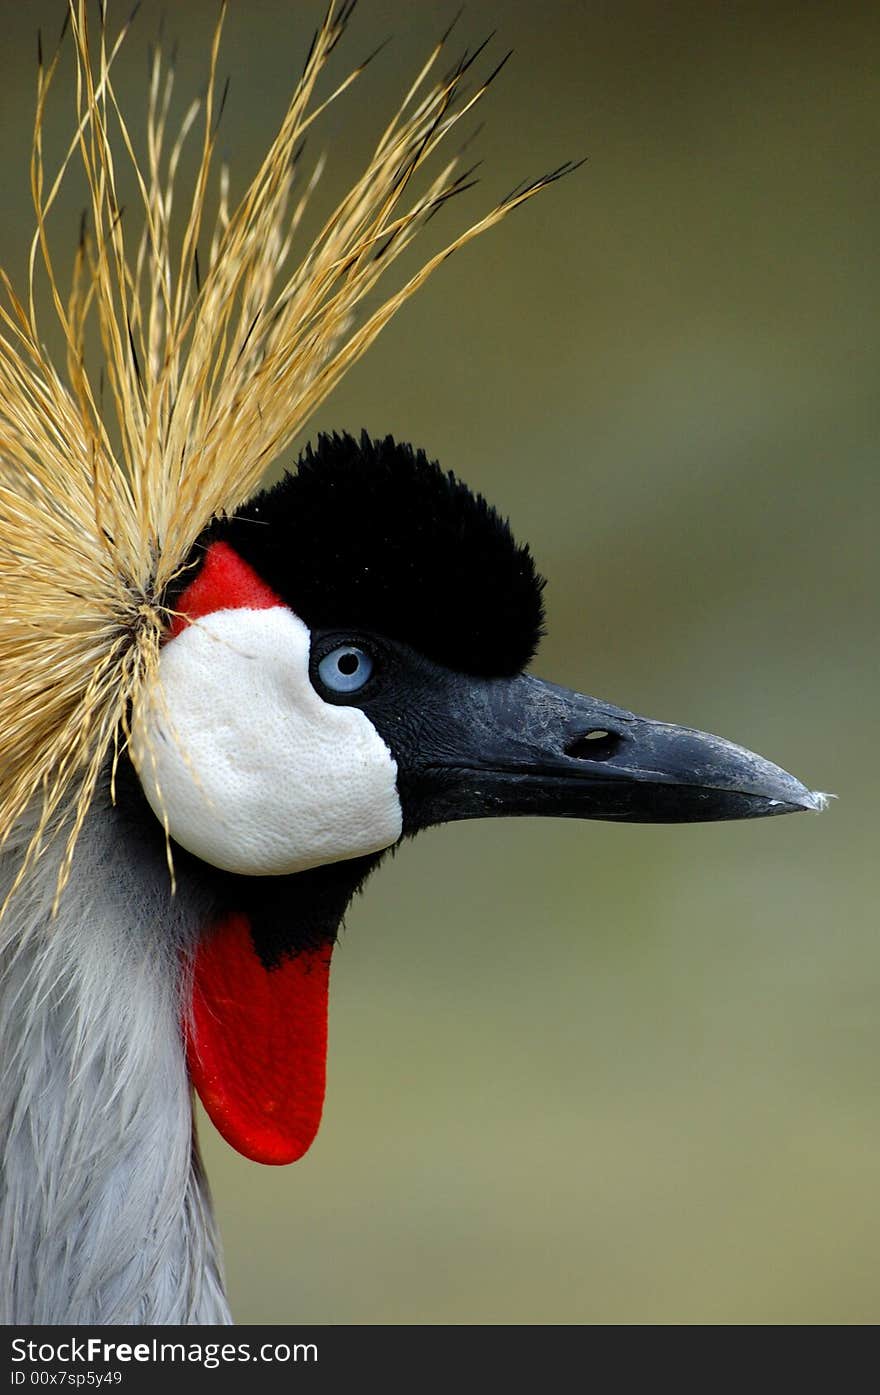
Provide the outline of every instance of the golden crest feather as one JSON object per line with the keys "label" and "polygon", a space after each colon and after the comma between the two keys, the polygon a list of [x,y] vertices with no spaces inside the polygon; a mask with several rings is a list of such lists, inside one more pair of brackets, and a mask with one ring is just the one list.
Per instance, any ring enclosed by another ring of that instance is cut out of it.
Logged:
{"label": "golden crest feather", "polygon": [[[486,90],[495,73],[468,92],[464,80],[478,54],[466,56],[438,79],[434,75],[445,41],[432,50],[359,177],[312,240],[300,247],[302,215],[318,173],[305,177],[300,158],[303,135],[362,70],[350,71],[327,100],[316,97],[316,86],[354,7],[331,0],[279,128],[250,186],[233,208],[226,169],[214,175],[218,115],[217,70],[225,3],[211,39],[207,95],[189,106],[177,131],[168,132],[174,76],[159,47],[154,53],[148,91],[146,158],[138,156],[112,76],[130,20],[111,36],[106,4],[91,35],[85,0],[70,0],[69,25],[77,70],[74,132],[59,169],[47,171],[43,147],[44,114],[63,47],[46,65],[40,57],[30,178],[36,219],[27,296],[20,299],[4,271],[0,328],[0,840],[36,800],[41,813],[19,881],[52,831],[63,826],[67,844],[57,893],[63,888],[75,841],[100,779],[127,741],[128,715],[143,683],[155,672],[165,622],[161,596],[212,517],[233,511],[257,488],[266,470],[399,308],[446,258],[569,169],[567,165],[518,190],[478,219],[364,316],[358,310],[438,207],[469,183],[450,157],[417,194],[412,179]],[[50,243],[49,220],[60,186],[78,164],[85,177],[88,207],[66,294]],[[41,268],[66,347],[66,376],[48,359],[38,322],[36,278]],[[201,145],[181,235],[172,235],[172,206],[183,144],[189,135]],[[119,208],[117,167],[130,166],[140,198],[136,208]],[[85,351],[96,326],[101,352]]]}

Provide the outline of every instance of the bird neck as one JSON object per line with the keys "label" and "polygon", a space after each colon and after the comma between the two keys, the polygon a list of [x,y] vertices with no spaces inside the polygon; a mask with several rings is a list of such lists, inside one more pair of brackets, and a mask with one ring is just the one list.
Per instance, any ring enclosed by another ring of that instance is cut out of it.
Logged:
{"label": "bird neck", "polygon": [[[193,1137],[191,1097],[180,1027],[187,989],[184,965],[211,910],[198,889],[188,885],[171,898],[161,845],[139,840],[123,814],[97,801],[85,822],[59,912],[51,914],[60,851],[41,858],[16,891],[0,924],[0,1243],[4,1273],[0,1286],[0,1321],[7,1323],[214,1323],[229,1321],[210,1200]],[[0,860],[0,900],[11,885],[30,830],[22,826]]]}
{"label": "bird neck", "polygon": [[[16,890],[0,923],[0,1249],[6,1270],[0,1281],[0,1323],[206,1324],[231,1321],[224,1293],[219,1241],[195,1137],[182,1025],[191,1021],[192,975],[200,943],[229,918],[246,919],[255,954],[271,977],[301,950],[305,956],[332,945],[348,903],[382,855],[374,855],[280,878],[242,878],[218,872],[175,848],[176,895],[171,896],[164,837],[124,761],[119,770],[116,805],[97,797],[78,839],[71,874],[56,914],[52,911],[64,838],[51,845]],[[11,888],[34,829],[35,817],[14,830],[0,857],[0,904]]]}

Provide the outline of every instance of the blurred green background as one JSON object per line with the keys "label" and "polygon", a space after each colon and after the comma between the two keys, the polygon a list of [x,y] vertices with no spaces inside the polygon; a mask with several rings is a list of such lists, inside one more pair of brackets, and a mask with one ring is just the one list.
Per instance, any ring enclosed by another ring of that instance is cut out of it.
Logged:
{"label": "blurred green background", "polygon": [[[342,385],[312,425],[394,433],[425,447],[506,511],[548,577],[549,632],[536,671],[646,714],[705,727],[760,751],[841,800],[824,816],[681,829],[519,821],[454,826],[423,837],[380,870],[354,908],[335,959],[326,1119],[312,1152],[293,1169],[262,1169],[234,1155],[205,1123],[201,1131],[225,1240],[233,1310],[241,1322],[875,1322],[880,1316],[880,957],[876,913],[876,682],[878,69],[880,10],[864,3],[474,3],[465,10],[452,49],[499,29],[491,52],[516,51],[483,110],[481,184],[430,226],[430,248],[523,179],[585,154],[590,162],[443,268]],[[220,68],[232,76],[222,140],[240,192],[275,128],[323,4],[232,0]],[[318,206],[344,187],[454,6],[362,1],[336,63],[339,75],[390,33],[392,42],[326,120],[314,144],[332,151]],[[38,21],[54,37],[62,6],[4,2],[0,151],[5,176],[0,261],[20,278],[30,224],[27,172]],[[166,10],[166,34],[180,39],[180,92],[200,89],[215,4],[195,0]],[[136,133],[160,7],[147,1],[121,63]],[[74,188],[56,216],[55,235],[73,248],[83,194]],[[59,82],[58,131],[69,129],[68,78]]]}

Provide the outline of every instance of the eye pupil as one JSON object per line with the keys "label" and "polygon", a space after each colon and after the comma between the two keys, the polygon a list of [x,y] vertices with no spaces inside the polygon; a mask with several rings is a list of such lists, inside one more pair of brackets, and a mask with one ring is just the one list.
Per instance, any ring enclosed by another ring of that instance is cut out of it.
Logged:
{"label": "eye pupil", "polygon": [[366,685],[373,672],[373,660],[369,653],[354,645],[350,644],[338,647],[326,653],[317,664],[317,676],[324,688],[335,693],[355,693]]}

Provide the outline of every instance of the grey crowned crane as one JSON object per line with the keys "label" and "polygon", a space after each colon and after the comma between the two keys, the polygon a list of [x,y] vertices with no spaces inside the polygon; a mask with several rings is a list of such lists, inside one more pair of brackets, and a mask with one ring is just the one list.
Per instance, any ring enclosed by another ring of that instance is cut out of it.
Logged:
{"label": "grey crowned crane", "polygon": [[[157,51],[151,80],[146,174],[136,168],[144,222],[133,251],[117,195],[117,164],[135,153],[113,86],[113,63],[125,30],[90,40],[85,0],[69,9],[80,89],[75,134],[59,171],[44,169],[40,126],[57,57],[39,72],[33,187],[37,220],[30,295],[22,302],[7,281],[0,339],[0,713],[3,918],[0,922],[0,1321],[46,1323],[229,1321],[211,1206],[192,1131],[192,1086],[227,1141],[257,1162],[290,1163],[311,1145],[324,1097],[328,980],[333,943],[352,897],[387,851],[422,829],[451,820],[529,814],[658,823],[750,818],[821,807],[822,799],[776,766],[715,736],[639,716],[526,674],[542,631],[541,581],[529,553],[489,504],[420,452],[387,439],[322,436],[278,486],[256,493],[263,470],[405,299],[446,255],[548,182],[526,186],[474,226],[364,319],[356,309],[414,234],[463,181],[450,165],[404,208],[409,180],[475,98],[461,96],[468,59],[430,86],[426,69],[379,143],[364,176],[297,262],[299,141],[313,118],[312,89],[350,14],[331,6],[266,162],[233,210],[223,175],[213,237],[202,235],[216,125],[214,41],[196,191],[179,242],[170,234],[171,191],[182,138],[198,117],[191,107],[178,141],[166,141],[171,82]],[[47,228],[60,181],[78,157],[90,192],[90,219],[75,256],[72,292],[60,294]],[[68,352],[65,380],[45,357],[32,279],[41,260]],[[97,377],[88,367],[92,321],[98,321],[114,422],[102,415]]]}

